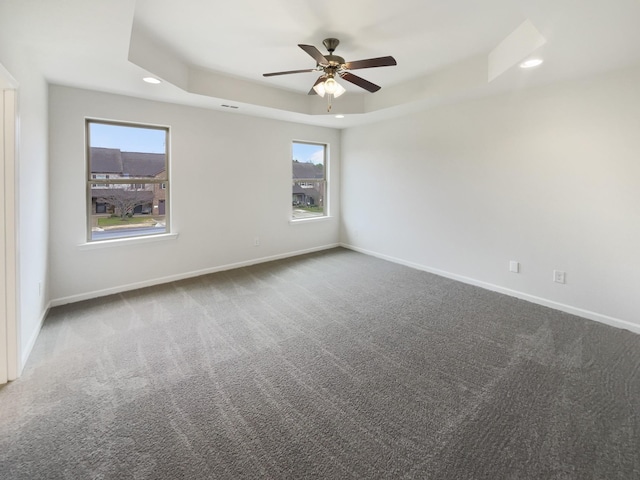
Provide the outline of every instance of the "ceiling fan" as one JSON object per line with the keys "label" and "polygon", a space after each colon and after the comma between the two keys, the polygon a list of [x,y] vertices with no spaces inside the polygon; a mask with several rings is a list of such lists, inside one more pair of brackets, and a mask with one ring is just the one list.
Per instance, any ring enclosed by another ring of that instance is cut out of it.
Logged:
{"label": "ceiling fan", "polygon": [[324,55],[314,46],[301,44],[297,45],[313,58],[317,63],[315,68],[309,69],[267,73],[262,75],[266,77],[318,71],[323,72],[309,91],[309,95],[319,94],[324,97],[325,93],[331,96],[337,97],[346,91],[334,79],[339,77],[372,93],[378,91],[381,87],[360,77],[353,74],[350,70],[397,65],[396,60],[391,56],[380,57],[350,62],[346,62],[343,57],[332,54],[340,43],[337,38],[326,38],[323,43],[330,55]]}

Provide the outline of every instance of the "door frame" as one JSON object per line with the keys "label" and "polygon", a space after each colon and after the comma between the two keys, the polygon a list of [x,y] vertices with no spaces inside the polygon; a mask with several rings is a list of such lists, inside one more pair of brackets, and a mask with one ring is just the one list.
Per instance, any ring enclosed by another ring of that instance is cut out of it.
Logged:
{"label": "door frame", "polygon": [[18,335],[18,300],[17,233],[16,175],[17,157],[17,83],[1,64],[0,66],[0,231],[0,384],[17,379],[20,369]]}

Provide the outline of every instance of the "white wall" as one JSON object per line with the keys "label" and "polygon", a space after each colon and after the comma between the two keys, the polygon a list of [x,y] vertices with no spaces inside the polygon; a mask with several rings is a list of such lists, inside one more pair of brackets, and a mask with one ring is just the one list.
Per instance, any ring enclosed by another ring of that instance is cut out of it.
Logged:
{"label": "white wall", "polygon": [[17,132],[17,217],[17,241],[19,277],[17,281],[18,299],[18,373],[20,372],[36,339],[47,311],[48,245],[48,220],[47,109],[47,85],[39,70],[32,65],[24,51],[8,47],[9,43],[0,29],[0,63],[18,83],[17,94],[18,115]]}
{"label": "white wall", "polygon": [[[339,204],[340,131],[177,105],[53,85],[49,89],[50,149],[50,191],[51,299],[58,304],[228,266],[335,245],[339,240]],[[173,230],[180,235],[176,240],[120,245],[116,247],[93,249],[82,248],[86,235],[86,168],[84,130],[85,117],[166,125],[171,127],[171,206]],[[330,184],[331,218],[291,225],[289,221],[291,212],[291,144],[294,139],[330,144]],[[255,236],[260,236],[260,247],[253,246]]]}
{"label": "white wall", "polygon": [[[640,67],[583,81],[543,87],[426,111],[397,119],[344,131],[342,141],[342,241],[359,249],[491,288],[640,332],[640,91]],[[568,272],[566,285],[551,282],[554,268]],[[509,260],[521,261],[521,273],[515,274],[508,271]]]}

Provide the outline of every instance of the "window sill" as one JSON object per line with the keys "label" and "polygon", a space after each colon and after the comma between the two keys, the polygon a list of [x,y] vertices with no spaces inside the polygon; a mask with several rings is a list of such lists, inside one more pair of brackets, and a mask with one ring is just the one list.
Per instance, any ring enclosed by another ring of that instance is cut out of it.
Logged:
{"label": "window sill", "polygon": [[292,225],[298,225],[302,224],[319,222],[328,221],[333,219],[333,217],[329,216],[324,216],[320,217],[314,217],[298,219],[293,219],[289,220],[289,224]]}
{"label": "window sill", "polygon": [[176,240],[180,234],[177,233],[164,233],[166,234],[149,235],[145,236],[104,240],[83,243],[78,245],[79,250],[88,250],[114,247],[126,245],[132,245],[156,242],[172,240]]}

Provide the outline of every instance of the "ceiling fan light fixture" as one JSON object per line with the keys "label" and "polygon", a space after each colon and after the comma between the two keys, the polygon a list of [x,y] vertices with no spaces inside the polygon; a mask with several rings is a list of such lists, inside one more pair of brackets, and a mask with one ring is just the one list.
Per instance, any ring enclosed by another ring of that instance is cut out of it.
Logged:
{"label": "ceiling fan light fixture", "polygon": [[333,54],[340,42],[335,38],[327,38],[322,42],[330,54],[324,56],[314,45],[298,44],[299,47],[315,60],[316,64],[315,68],[264,73],[264,77],[313,72],[323,72],[308,94],[312,95],[317,94],[323,98],[327,93],[329,100],[329,110],[332,97],[337,98],[347,91],[333,77],[338,76],[343,80],[362,88],[372,93],[376,92],[382,88],[350,72],[352,70],[377,67],[394,66],[398,64],[392,56],[380,57],[354,61],[346,62],[343,57]]}
{"label": "ceiling fan light fixture", "polygon": [[321,82],[313,86],[313,90],[321,97],[324,97],[326,92],[325,93],[325,88],[324,83],[326,82]]}
{"label": "ceiling fan light fixture", "polygon": [[332,78],[328,78],[328,79],[313,86],[313,88],[317,94],[321,97],[325,97],[325,94],[331,95],[335,98],[337,98],[346,92],[345,88]]}
{"label": "ceiling fan light fixture", "polygon": [[338,84],[333,77],[329,77],[329,78],[325,80],[324,85],[325,92],[329,94],[335,94],[336,90],[337,90]]}
{"label": "ceiling fan light fixture", "polygon": [[336,87],[334,93],[332,94],[334,98],[338,98],[339,97],[344,93],[346,92],[346,89],[344,87],[334,80]]}

